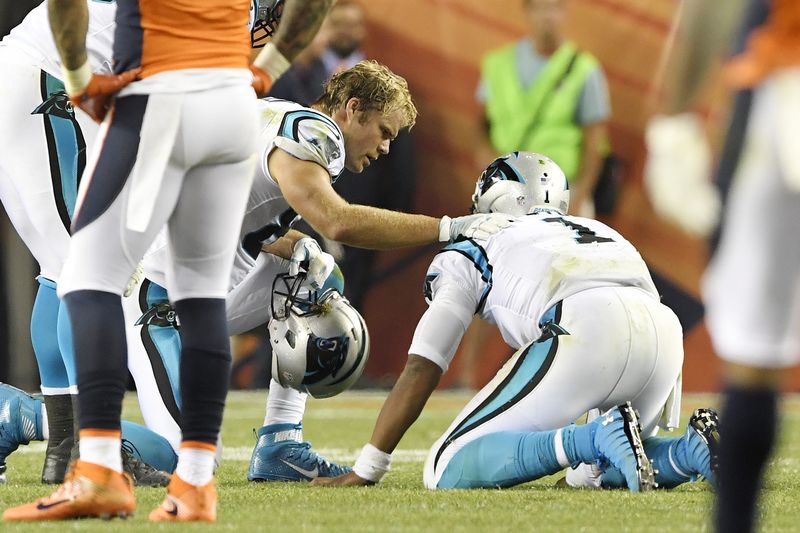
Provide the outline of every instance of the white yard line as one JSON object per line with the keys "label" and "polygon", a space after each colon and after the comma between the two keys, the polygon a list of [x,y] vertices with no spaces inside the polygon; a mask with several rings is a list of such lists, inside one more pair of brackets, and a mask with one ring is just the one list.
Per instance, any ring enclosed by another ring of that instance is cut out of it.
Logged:
{"label": "white yard line", "polygon": [[[315,450],[325,458],[339,462],[354,462],[360,452],[360,448],[320,448]],[[428,453],[428,449],[399,449],[394,452],[392,457],[394,462],[419,462],[424,461]],[[223,447],[223,460],[238,461],[249,461],[253,450],[253,446],[231,446],[229,447]],[[26,446],[22,446],[14,453],[27,454],[44,454],[46,447],[46,442],[35,442]]]}
{"label": "white yard line", "polygon": [[[315,451],[328,460],[332,460],[338,462],[354,462],[360,452],[360,448],[315,448]],[[392,455],[392,462],[420,462],[424,461],[428,453],[428,449],[398,449]],[[240,446],[236,447],[223,447],[223,460],[240,461],[249,461],[252,453],[253,447],[249,446]]]}

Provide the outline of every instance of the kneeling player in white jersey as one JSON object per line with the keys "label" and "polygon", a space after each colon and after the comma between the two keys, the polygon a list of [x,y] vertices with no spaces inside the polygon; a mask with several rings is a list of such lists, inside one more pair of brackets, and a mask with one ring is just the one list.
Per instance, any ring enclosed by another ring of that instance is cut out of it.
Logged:
{"label": "kneeling player in white jersey", "polygon": [[[572,465],[599,463],[615,481],[634,491],[649,490],[658,484],[673,486],[700,474],[713,478],[710,434],[717,421],[712,412],[700,412],[684,438],[652,439],[658,427],[677,427],[680,389],[679,378],[683,357],[681,328],[675,314],[661,303],[646,266],[634,247],[615,231],[598,221],[566,215],[569,197],[565,175],[553,161],[539,154],[515,152],[492,162],[479,179],[473,199],[474,212],[501,212],[518,216],[513,225],[480,244],[468,238],[447,245],[435,258],[427,273],[424,290],[429,307],[416,328],[407,365],[381,410],[371,441],[364,448],[351,473],[318,483],[331,486],[364,485],[378,482],[389,468],[392,451],[419,414],[451,361],[462,336],[475,313],[497,325],[509,346],[519,349],[499,372],[467,405],[431,449],[424,468],[424,484],[429,488],[507,487],[530,481]],[[605,413],[584,425],[570,424],[594,407]]]}

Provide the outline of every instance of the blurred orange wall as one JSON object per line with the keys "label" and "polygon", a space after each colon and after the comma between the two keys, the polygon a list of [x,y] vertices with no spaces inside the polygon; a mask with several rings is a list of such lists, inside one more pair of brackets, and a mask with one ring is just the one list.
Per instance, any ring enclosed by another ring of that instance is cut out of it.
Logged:
{"label": "blurred orange wall", "polygon": [[[368,16],[367,55],[382,62],[407,79],[421,114],[413,132],[418,150],[417,211],[436,216],[465,214],[479,170],[471,154],[480,117],[474,97],[481,57],[489,50],[525,35],[526,27],[520,0],[371,0],[362,2]],[[606,220],[635,244],[650,265],[696,298],[699,294],[699,279],[708,257],[703,242],[689,238],[656,219],[640,188],[644,148],[642,139],[651,82],[656,73],[676,2],[672,0],[567,0],[566,35],[600,59],[609,82],[613,116],[610,129],[614,150],[624,162],[625,185],[617,214]],[[373,339],[373,351],[366,374],[389,384],[402,369],[416,322],[426,308],[421,291],[425,271],[435,249],[387,252],[380,255],[378,270],[389,268],[401,260],[411,264],[372,288],[364,311]],[[702,325],[686,334],[685,390],[708,391],[718,389],[717,365],[706,330]],[[717,145],[728,108],[725,89],[714,80],[699,105]],[[498,336],[493,341],[477,386],[487,382],[510,351]],[[443,385],[454,383],[459,373],[459,357],[443,380]],[[796,372],[793,384],[800,384]]]}

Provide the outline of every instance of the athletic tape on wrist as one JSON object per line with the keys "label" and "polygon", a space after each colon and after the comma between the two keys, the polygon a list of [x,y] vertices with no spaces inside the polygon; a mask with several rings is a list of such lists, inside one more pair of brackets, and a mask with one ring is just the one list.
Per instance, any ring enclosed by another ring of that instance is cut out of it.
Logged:
{"label": "athletic tape on wrist", "polygon": [[73,95],[82,92],[88,85],[92,76],[92,71],[88,59],[83,65],[74,70],[70,70],[62,67],[63,81],[67,95]]}
{"label": "athletic tape on wrist", "polygon": [[361,478],[377,483],[390,470],[391,460],[391,455],[380,450],[370,444],[366,444],[363,448],[353,468],[353,472]]}
{"label": "athletic tape on wrist", "polygon": [[285,57],[281,53],[271,41],[264,48],[255,59],[253,64],[268,73],[274,82],[290,67],[290,61]]}
{"label": "athletic tape on wrist", "polygon": [[439,242],[446,242],[450,240],[451,220],[450,216],[443,216],[439,224]]}

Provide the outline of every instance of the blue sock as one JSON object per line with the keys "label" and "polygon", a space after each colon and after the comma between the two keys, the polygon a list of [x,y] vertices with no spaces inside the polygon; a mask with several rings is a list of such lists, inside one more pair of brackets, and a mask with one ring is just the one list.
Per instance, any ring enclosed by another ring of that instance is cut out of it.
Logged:
{"label": "blue sock", "polygon": [[137,458],[159,470],[172,473],[176,467],[178,457],[170,444],[164,437],[141,425],[128,421],[122,421],[121,425],[123,442],[122,446],[132,453]]}
{"label": "blue sock", "polygon": [[39,275],[37,279],[39,285],[31,317],[31,339],[39,369],[40,379],[43,390],[46,394],[68,394],[69,382],[67,373],[59,346],[58,338],[56,334],[60,303],[56,293],[56,283]]}
{"label": "blue sock", "polygon": [[571,466],[580,463],[594,463],[597,459],[597,452],[594,445],[594,437],[596,429],[595,425],[591,423],[579,425],[573,424],[562,428],[562,446]]}
{"label": "blue sock", "polygon": [[75,355],[72,330],[66,305],[61,305],[58,312],[57,329],[58,342],[65,369],[67,376],[69,386],[77,386],[77,373],[75,363]]}
{"label": "blue sock", "polygon": [[656,481],[661,488],[673,488],[692,479],[693,472],[686,456],[686,438],[682,436],[669,438],[652,437],[644,440],[644,446],[647,457],[653,461],[653,465],[656,472]]}
{"label": "blue sock", "polygon": [[[653,465],[656,472],[656,482],[660,488],[673,488],[692,479],[692,471],[686,459],[686,442],[684,436],[668,438],[651,437],[644,440],[644,446],[647,457],[653,461]],[[627,488],[627,483],[622,473],[616,467],[608,466],[604,471],[602,477],[602,487],[607,488]]]}
{"label": "blue sock", "polygon": [[565,466],[557,457],[557,438],[561,439],[563,452],[567,463],[591,462],[595,456],[592,439],[591,427],[571,425],[556,431],[528,432],[498,432],[481,437],[467,444],[450,460],[438,484],[438,488],[474,488],[509,487],[561,471]]}

